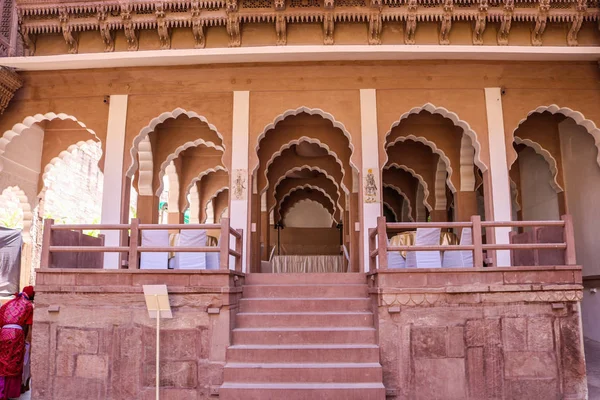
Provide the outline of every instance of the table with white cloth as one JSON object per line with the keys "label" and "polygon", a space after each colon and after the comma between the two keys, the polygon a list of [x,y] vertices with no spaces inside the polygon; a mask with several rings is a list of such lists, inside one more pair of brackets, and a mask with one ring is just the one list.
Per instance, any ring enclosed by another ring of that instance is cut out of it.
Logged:
{"label": "table with white cloth", "polygon": [[343,256],[339,255],[277,255],[272,258],[273,273],[317,273],[340,272],[346,272],[344,267]]}
{"label": "table with white cloth", "polygon": [[[389,246],[392,247],[411,246],[415,246],[416,234],[418,233],[415,231],[407,231],[398,234],[391,238]],[[440,245],[458,245],[459,241],[458,237],[452,232],[440,232]],[[402,257],[406,259],[406,251],[400,251]]]}

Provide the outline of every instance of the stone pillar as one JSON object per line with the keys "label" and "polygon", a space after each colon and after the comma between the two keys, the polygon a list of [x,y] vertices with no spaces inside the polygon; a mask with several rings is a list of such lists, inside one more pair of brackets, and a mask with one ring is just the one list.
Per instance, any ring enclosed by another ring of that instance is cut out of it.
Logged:
{"label": "stone pillar", "polygon": [[361,126],[362,160],[361,180],[362,184],[360,189],[362,202],[362,261],[363,267],[361,272],[364,272],[369,264],[368,243],[368,229],[377,227],[377,219],[381,214],[381,172],[379,166],[379,152],[378,143],[376,89],[360,89]]}
{"label": "stone pillar", "polygon": [[[111,95],[110,99],[106,141],[105,146],[105,154],[101,224],[120,224],[124,198],[123,187],[124,176],[123,169],[125,146],[125,136],[127,115],[128,95]],[[119,253],[104,253],[104,268],[120,268],[120,258]],[[120,246],[120,231],[104,231],[105,239],[105,246]]]}
{"label": "stone pillar", "polygon": [[471,216],[478,215],[477,193],[474,191],[457,191],[454,195],[455,221],[460,222],[470,221]]}
{"label": "stone pillar", "polygon": [[230,177],[230,204],[229,213],[231,226],[235,229],[243,229],[243,271],[247,271],[248,250],[249,212],[249,203],[250,193],[248,168],[249,160],[249,91],[235,91],[233,99],[233,121],[232,144],[232,161]]}
{"label": "stone pillar", "polygon": [[159,204],[159,196],[138,196],[137,203],[137,216],[141,224],[158,224],[159,210],[158,211]]}
{"label": "stone pillar", "polygon": [[[503,221],[511,221],[511,194],[509,178],[509,172],[506,154],[506,147],[501,94],[501,88],[485,88],[485,95],[487,116],[490,157],[490,165],[489,172],[490,174],[492,215],[487,215],[488,220]],[[509,238],[510,228],[499,227],[494,229],[495,241],[498,244],[505,244],[509,243]],[[510,266],[510,251],[496,251],[496,266]]]}

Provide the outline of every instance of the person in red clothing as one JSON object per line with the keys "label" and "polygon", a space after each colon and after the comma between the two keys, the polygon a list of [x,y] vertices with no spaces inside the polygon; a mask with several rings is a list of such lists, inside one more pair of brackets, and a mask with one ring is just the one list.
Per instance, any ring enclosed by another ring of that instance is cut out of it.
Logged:
{"label": "person in red clothing", "polygon": [[33,300],[35,292],[32,286],[27,286],[9,302],[0,307],[0,400],[6,400],[10,398],[18,398],[21,394],[21,388],[25,349],[25,339],[32,324],[33,316]]}

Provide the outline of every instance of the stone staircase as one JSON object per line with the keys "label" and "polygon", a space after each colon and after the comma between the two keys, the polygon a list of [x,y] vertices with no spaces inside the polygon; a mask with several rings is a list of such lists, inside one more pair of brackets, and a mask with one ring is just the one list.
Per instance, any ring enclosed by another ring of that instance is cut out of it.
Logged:
{"label": "stone staircase", "polygon": [[267,399],[304,400],[385,400],[385,389],[382,383],[382,372],[370,298],[368,297],[365,274],[251,274],[247,276],[233,337],[233,343],[227,350],[227,361],[224,371],[224,381],[219,393],[221,400],[263,400]]}

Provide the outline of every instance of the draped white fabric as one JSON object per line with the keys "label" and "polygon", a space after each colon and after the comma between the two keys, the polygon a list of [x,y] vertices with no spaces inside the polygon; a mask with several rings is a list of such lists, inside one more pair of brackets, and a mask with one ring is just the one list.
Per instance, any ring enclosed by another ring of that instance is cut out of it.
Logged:
{"label": "draped white fabric", "polygon": [[274,256],[272,261],[273,271],[275,273],[315,273],[319,272],[323,273],[330,272],[346,272],[344,268],[343,256],[333,255],[290,255],[288,256]]}

